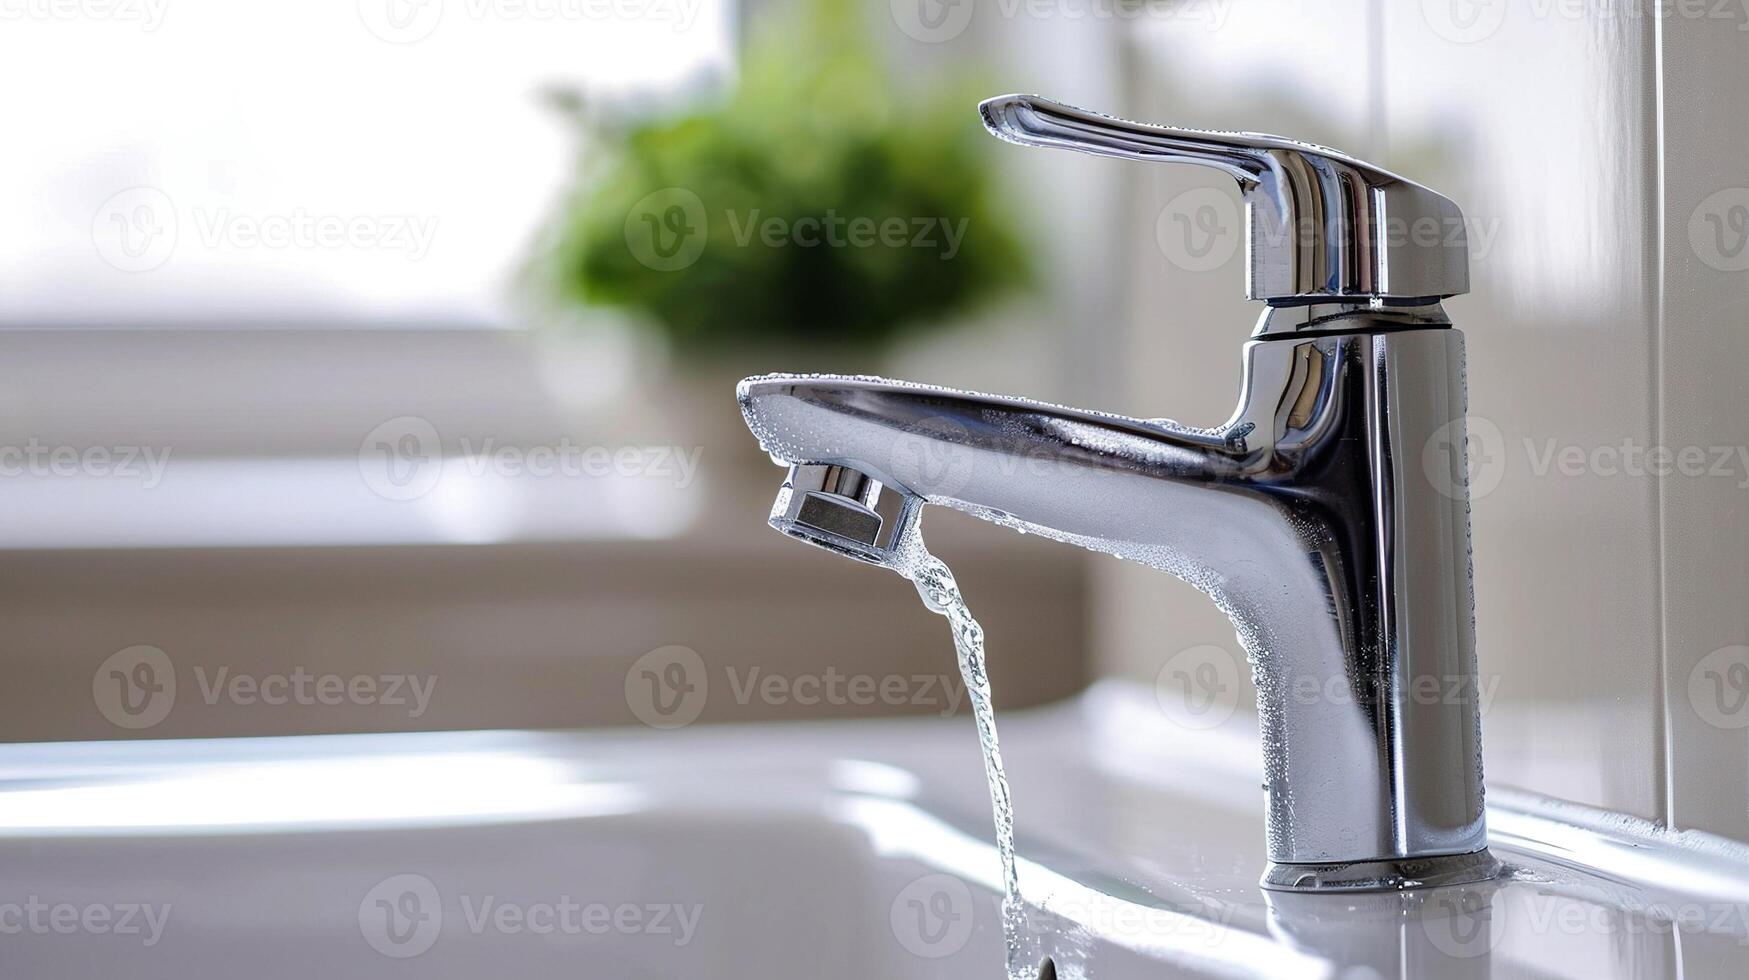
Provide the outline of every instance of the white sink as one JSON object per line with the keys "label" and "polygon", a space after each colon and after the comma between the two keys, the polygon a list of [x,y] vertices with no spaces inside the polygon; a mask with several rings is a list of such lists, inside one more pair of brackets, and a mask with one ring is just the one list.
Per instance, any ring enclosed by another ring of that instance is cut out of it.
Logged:
{"label": "white sink", "polygon": [[[9,975],[43,977],[428,977],[817,978],[1001,976],[1004,947],[997,907],[998,868],[972,722],[961,718],[613,733],[483,733],[12,746],[0,748],[0,952]],[[1071,704],[1000,718],[1019,819],[1023,887],[1034,909],[1028,959],[1052,958],[1060,977],[1266,976],[1283,977],[1738,977],[1749,974],[1749,865],[1736,845],[1642,835],[1631,822],[1557,811],[1518,795],[1491,810],[1496,852],[1515,874],[1487,887],[1377,896],[1279,895],[1259,890],[1263,841],[1257,748],[1245,726],[1186,736],[1158,714],[1146,690],[1104,684]]]}

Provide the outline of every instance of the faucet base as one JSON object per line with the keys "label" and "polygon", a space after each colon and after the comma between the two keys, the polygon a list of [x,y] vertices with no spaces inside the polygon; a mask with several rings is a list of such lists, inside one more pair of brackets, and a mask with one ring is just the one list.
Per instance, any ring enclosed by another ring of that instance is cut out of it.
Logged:
{"label": "faucet base", "polygon": [[1316,892],[1408,890],[1478,882],[1498,876],[1502,865],[1485,849],[1466,854],[1329,864],[1296,864],[1271,862],[1260,883],[1264,888],[1277,891]]}

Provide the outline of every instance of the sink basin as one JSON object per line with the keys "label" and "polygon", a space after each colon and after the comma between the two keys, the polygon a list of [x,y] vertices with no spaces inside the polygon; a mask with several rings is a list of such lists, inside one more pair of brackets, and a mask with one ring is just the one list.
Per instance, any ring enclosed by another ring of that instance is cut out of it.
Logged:
{"label": "sink basin", "polygon": [[[1001,976],[1005,948],[998,912],[998,868],[972,723],[956,718],[597,733],[504,732],[6,746],[0,752],[0,946],[11,975],[163,977],[432,977],[811,978]],[[1260,890],[1263,833],[1257,740],[1245,721],[1193,735],[1171,726],[1145,689],[1109,682],[1066,704],[1001,717],[1018,816],[1023,888],[1034,907],[1022,947],[1030,964],[1050,958],[1058,977],[1683,977],[1742,977],[1749,960],[1749,863],[1741,846],[1685,834],[1664,838],[1631,822],[1498,791],[1490,799],[1494,846],[1512,874],[1482,886],[1375,895],[1281,895]]]}

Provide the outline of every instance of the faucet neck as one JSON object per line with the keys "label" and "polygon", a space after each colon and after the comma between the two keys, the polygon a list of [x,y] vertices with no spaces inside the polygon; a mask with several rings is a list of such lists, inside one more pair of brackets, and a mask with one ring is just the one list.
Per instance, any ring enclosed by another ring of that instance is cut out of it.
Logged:
{"label": "faucet neck", "polygon": [[1402,300],[1375,298],[1366,302],[1272,303],[1262,314],[1252,336],[1256,340],[1272,339],[1312,335],[1376,333],[1409,329],[1450,328],[1451,322],[1438,299]]}
{"label": "faucet neck", "polygon": [[[1229,549],[1201,556],[1221,577],[1212,592],[1251,633],[1242,632],[1255,666],[1266,756],[1271,869],[1265,885],[1302,890],[1373,888],[1401,880],[1461,880],[1488,872],[1479,746],[1479,692],[1474,650],[1465,452],[1463,338],[1434,307],[1410,310],[1352,311],[1322,316],[1307,308],[1272,310],[1278,327],[1297,322],[1305,329],[1262,336],[1247,345],[1247,387],[1239,417],[1247,422],[1247,445],[1261,456],[1245,488],[1271,505],[1272,515],[1249,526],[1286,527],[1310,562],[1270,557],[1259,572],[1247,570],[1254,556]],[[1309,572],[1318,584],[1281,591],[1290,574]]]}

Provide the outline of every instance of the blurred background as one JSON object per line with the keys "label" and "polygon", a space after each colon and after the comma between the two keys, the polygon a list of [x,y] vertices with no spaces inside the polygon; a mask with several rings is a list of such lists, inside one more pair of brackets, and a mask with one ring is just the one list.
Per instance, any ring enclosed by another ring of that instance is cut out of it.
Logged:
{"label": "blurred background", "polygon": [[[1741,444],[1742,297],[1737,253],[1694,236],[1738,217],[1744,135],[1712,93],[1742,89],[1720,24],[1650,16],[1654,3],[1521,9],[1500,3],[1272,0],[367,0],[329,5],[115,0],[7,6],[0,44],[7,149],[0,164],[0,658],[0,739],[25,740],[647,724],[630,692],[642,665],[686,647],[711,677],[699,723],[962,711],[946,631],[899,578],[796,545],[764,526],[780,474],[741,426],[731,392],[738,377],[774,370],[874,373],[1208,426],[1237,402],[1238,349],[1259,309],[1243,299],[1242,225],[1232,184],[1217,174],[1010,148],[981,132],[976,100],[1011,90],[1174,125],[1275,132],[1338,147],[1440,189],[1465,208],[1476,288],[1447,307],[1469,337],[1478,612],[1489,779],[1624,812],[1749,836],[1749,746],[1689,708],[1687,681],[1710,651],[1745,640],[1738,531],[1718,532],[1740,486],[1538,468],[1546,446]],[[926,528],[987,629],[997,703],[1011,708],[1066,699],[1097,677],[1160,685],[1172,657],[1211,644],[1243,664],[1229,624],[1201,595],[1163,575],[932,511]],[[1249,678],[1238,668],[1220,696],[1250,711]]]}
{"label": "blurred background", "polygon": [[[31,677],[0,709],[6,739],[150,737],[637,723],[624,694],[628,669],[645,652],[678,644],[696,651],[715,675],[956,677],[947,635],[905,581],[795,545],[764,525],[780,476],[739,421],[732,389],[741,376],[778,370],[877,373],[1072,401],[1094,389],[1095,353],[1118,304],[1118,195],[985,135],[974,106],[999,90],[1034,87],[1103,105],[1117,86],[1117,24],[1066,40],[1041,23],[1000,41],[994,29],[902,30],[887,7],[846,0],[365,1],[316,7],[143,0],[107,17],[23,17],[0,33],[0,76],[43,93],[3,110],[21,149],[0,162],[0,377],[0,459],[8,658]],[[947,517],[931,520],[932,541],[962,572],[1003,660],[1002,701],[1031,704],[1073,693],[1088,675],[1083,556]],[[149,726],[116,726],[99,709],[92,673],[114,653],[143,645],[163,651],[181,685],[172,712]],[[294,678],[434,676],[428,705],[265,703],[222,687],[238,676]],[[703,721],[954,710],[911,683],[902,697],[712,697]]]}

